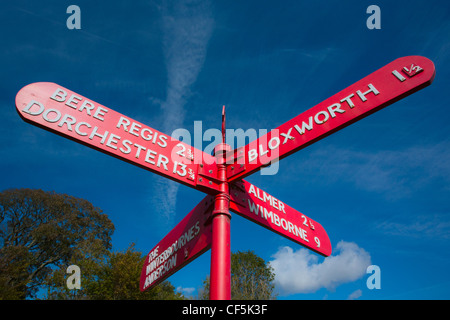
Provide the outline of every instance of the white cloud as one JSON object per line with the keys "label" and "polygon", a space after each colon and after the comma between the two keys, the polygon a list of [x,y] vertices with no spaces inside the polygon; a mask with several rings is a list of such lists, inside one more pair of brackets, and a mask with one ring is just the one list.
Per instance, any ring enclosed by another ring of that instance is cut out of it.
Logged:
{"label": "white cloud", "polygon": [[371,265],[371,259],[370,254],[356,244],[351,242],[340,241],[335,248],[335,254],[324,259],[322,263],[318,263],[318,256],[303,248],[296,251],[289,247],[282,247],[278,252],[273,255],[274,260],[270,261],[270,265],[274,268],[276,288],[283,294],[312,293],[322,288],[332,291],[341,284],[355,281],[365,275],[367,266]]}
{"label": "white cloud", "polygon": [[354,300],[360,298],[362,295],[362,290],[358,289],[357,290],[350,294],[347,299],[350,300]]}
{"label": "white cloud", "polygon": [[441,239],[445,240],[450,238],[450,223],[448,214],[434,214],[428,213],[425,215],[418,215],[411,221],[410,219],[406,221],[402,220],[400,218],[391,218],[393,219],[398,219],[394,221],[383,221],[375,227],[386,234],[397,236],[401,236],[413,238],[424,238],[424,237],[436,239]]}
{"label": "white cloud", "polygon": [[181,293],[185,296],[190,296],[195,292],[195,288],[191,287],[183,288],[185,287],[178,286],[176,289],[176,291]]}
{"label": "white cloud", "polygon": [[152,188],[153,188],[151,201],[152,207],[159,212],[159,216],[169,225],[172,223],[171,219],[173,218],[176,205],[177,195],[179,183],[168,179],[164,177],[154,176],[156,177],[152,177]]}
{"label": "white cloud", "polygon": [[[165,101],[160,102],[163,113],[164,122],[161,131],[169,134],[176,129],[183,127],[185,115],[184,105],[191,92],[191,87],[195,82],[202,67],[205,59],[208,41],[212,33],[214,23],[209,2],[192,0],[190,1],[179,1],[175,2],[167,1],[162,5],[162,16],[163,48],[167,73],[167,93]],[[179,183],[164,179],[159,181],[154,189],[154,199],[160,204],[159,208],[164,217],[170,219],[174,214]]]}
{"label": "white cloud", "polygon": [[208,42],[213,30],[214,22],[209,2],[205,1],[178,1],[174,3],[165,2],[162,11],[162,22],[164,38],[163,46],[168,80],[166,101],[162,102],[161,106],[165,114],[165,118],[164,129],[172,131],[183,126],[184,114],[184,107],[185,99],[190,95],[190,88],[195,82],[205,60]]}
{"label": "white cloud", "polygon": [[[324,183],[349,182],[362,189],[383,194],[389,199],[408,197],[437,180],[441,180],[446,183],[450,182],[450,155],[448,142],[443,142],[432,145],[427,145],[395,150],[382,150],[375,152],[342,149],[330,146],[325,149],[321,148],[309,154],[303,161],[301,166],[295,165],[295,171],[305,176],[307,181]],[[291,172],[290,168],[282,166],[286,164],[280,164],[280,172]]]}

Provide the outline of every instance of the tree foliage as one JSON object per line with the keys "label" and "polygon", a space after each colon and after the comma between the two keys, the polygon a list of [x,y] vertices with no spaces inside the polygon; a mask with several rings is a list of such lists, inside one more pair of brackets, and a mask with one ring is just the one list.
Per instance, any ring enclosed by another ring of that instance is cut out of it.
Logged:
{"label": "tree foliage", "polygon": [[271,267],[262,258],[258,256],[252,251],[242,252],[239,251],[231,255],[231,291],[232,299],[239,300],[267,300],[275,298],[273,294],[274,286],[273,282],[275,276]]}
{"label": "tree foliage", "polygon": [[81,290],[69,290],[65,284],[65,279],[67,279],[67,274],[61,269],[55,272],[49,282],[47,296],[48,299],[84,299],[107,300],[169,300],[184,299],[180,293],[175,293],[175,289],[168,280],[151,289],[141,293],[139,286],[139,282],[141,271],[145,258],[142,254],[134,249],[134,243],[127,250],[122,252],[111,252],[100,261],[93,261],[89,259],[81,260],[77,261],[81,271]]}
{"label": "tree foliage", "polygon": [[[46,293],[46,299],[179,299],[183,298],[169,282],[164,282],[152,289],[142,293],[139,289],[139,279],[145,257],[131,245],[125,252],[112,252],[111,237],[114,231],[114,225],[102,210],[93,206],[90,202],[67,195],[28,189],[12,189],[0,192],[0,299],[17,299],[36,298],[38,289]],[[66,272],[69,265],[77,265],[81,271],[81,290],[68,290],[66,283],[69,276]]]}
{"label": "tree foliage", "polygon": [[[273,283],[275,275],[272,268],[262,258],[258,256],[252,251],[242,252],[239,251],[231,254],[231,300],[265,300],[276,299],[274,292],[274,283]],[[203,282],[203,286],[199,291],[199,299],[205,300],[209,298],[209,285],[210,287],[209,276]]]}
{"label": "tree foliage", "polygon": [[98,258],[105,254],[111,247],[111,236],[114,230],[114,226],[106,214],[86,200],[67,195],[28,189],[11,189],[0,193],[0,297],[4,299],[22,299],[35,297],[37,291],[54,269],[66,265],[75,258]]}

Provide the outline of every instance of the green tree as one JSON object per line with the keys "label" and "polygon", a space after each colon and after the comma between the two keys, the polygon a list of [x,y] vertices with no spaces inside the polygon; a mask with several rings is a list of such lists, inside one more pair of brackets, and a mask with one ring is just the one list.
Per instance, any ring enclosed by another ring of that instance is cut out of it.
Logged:
{"label": "green tree", "polygon": [[115,227],[106,214],[86,200],[67,195],[28,189],[12,189],[0,192],[0,299],[22,299],[35,297],[38,289],[46,283],[46,279],[59,267],[68,265],[70,261],[75,261],[81,258],[99,259],[108,252],[111,247],[111,237]]}
{"label": "green tree", "polygon": [[272,268],[262,258],[258,256],[252,251],[242,252],[238,251],[237,253],[233,253],[231,257],[231,291],[232,299],[239,300],[264,300],[275,299],[273,293],[274,287],[274,283],[273,283],[275,275]]}
{"label": "green tree", "polygon": [[202,285],[202,286],[198,291],[198,300],[207,300],[209,299],[210,279],[208,274],[207,277],[203,280]]}
{"label": "green tree", "polygon": [[75,289],[71,290],[67,289],[66,280],[68,276],[63,268],[55,272],[49,282],[47,296],[48,299],[84,299],[107,300],[167,300],[184,299],[180,293],[175,293],[175,288],[167,281],[163,282],[155,287],[142,293],[139,288],[139,283],[141,271],[146,257],[134,249],[134,244],[131,244],[127,250],[122,252],[111,252],[99,261],[94,261],[90,259],[81,260],[74,262],[81,269],[81,289],[77,290]]}
{"label": "green tree", "polygon": [[[272,268],[262,258],[258,256],[252,251],[242,252],[238,251],[237,253],[231,253],[231,300],[263,300],[276,299],[274,292],[274,283],[273,283],[275,275]],[[199,299],[209,299],[209,276],[203,282],[203,286],[199,291]]]}

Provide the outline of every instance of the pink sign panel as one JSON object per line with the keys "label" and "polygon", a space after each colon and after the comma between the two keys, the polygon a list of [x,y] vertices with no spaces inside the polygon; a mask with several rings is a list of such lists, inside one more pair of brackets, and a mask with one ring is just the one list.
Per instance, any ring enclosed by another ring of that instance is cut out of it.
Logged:
{"label": "pink sign panel", "polygon": [[133,164],[191,187],[210,193],[214,193],[216,184],[203,182],[199,184],[198,174],[199,166],[207,156],[209,163],[213,163],[212,157],[198,150],[163,133],[134,120],[98,103],[88,99],[72,91],[54,83],[41,82],[31,84],[21,89],[16,96],[16,109],[20,116],[27,122]]}
{"label": "pink sign panel", "polygon": [[210,220],[214,196],[206,196],[188,215],[157,244],[148,254],[141,273],[140,282],[140,290],[143,291],[147,290],[158,284],[205,252],[210,249],[212,238],[212,225]]}
{"label": "pink sign panel", "polygon": [[230,210],[249,220],[254,222],[313,251],[324,256],[329,256],[332,251],[330,240],[324,228],[317,222],[292,208],[273,196],[267,193],[250,183],[245,181],[238,181],[230,184]]}
{"label": "pink sign panel", "polygon": [[232,166],[242,170],[229,170],[228,179],[230,181],[245,177],[274,161],[277,161],[357,121],[411,94],[431,84],[435,75],[435,68],[433,62],[423,56],[410,56],[397,59],[315,106],[290,120],[242,148],[235,150],[234,161],[242,166]]}

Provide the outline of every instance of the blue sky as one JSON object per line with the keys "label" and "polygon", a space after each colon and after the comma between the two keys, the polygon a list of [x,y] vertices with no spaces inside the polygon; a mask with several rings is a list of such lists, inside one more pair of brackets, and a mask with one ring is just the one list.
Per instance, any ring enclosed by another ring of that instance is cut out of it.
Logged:
{"label": "blue sky", "polygon": [[[0,190],[11,188],[35,188],[69,194],[89,200],[108,214],[116,228],[113,240],[114,250],[125,250],[132,241],[145,254],[173,228],[204,196],[201,192],[168,181],[156,175],[23,122],[16,112],[14,102],[16,92],[29,83],[45,81],[57,83],[105,106],[168,134],[179,127],[194,132],[194,121],[202,121],[202,129],[220,128],[222,104],[227,107],[227,128],[271,130],[400,56],[423,55],[435,63],[436,77],[432,85],[282,160],[277,174],[272,176],[252,175],[247,179],[287,204],[321,223],[329,235],[333,249],[332,257],[324,258],[259,226],[236,215],[231,220],[231,251],[253,251],[277,268],[276,289],[282,299],[450,299],[450,140],[448,84],[450,72],[450,6],[448,1],[286,1],[272,2],[250,1],[104,1],[17,1],[2,4],[0,15],[1,52],[0,125]],[[209,274],[210,256],[208,252],[169,278],[173,285],[188,294],[196,295],[203,279]],[[69,30],[66,25],[68,5],[77,4],[81,10],[81,30]],[[381,29],[369,30],[366,25],[368,5],[377,4],[381,10]],[[381,289],[367,289],[367,265],[378,265],[381,272]]]}

